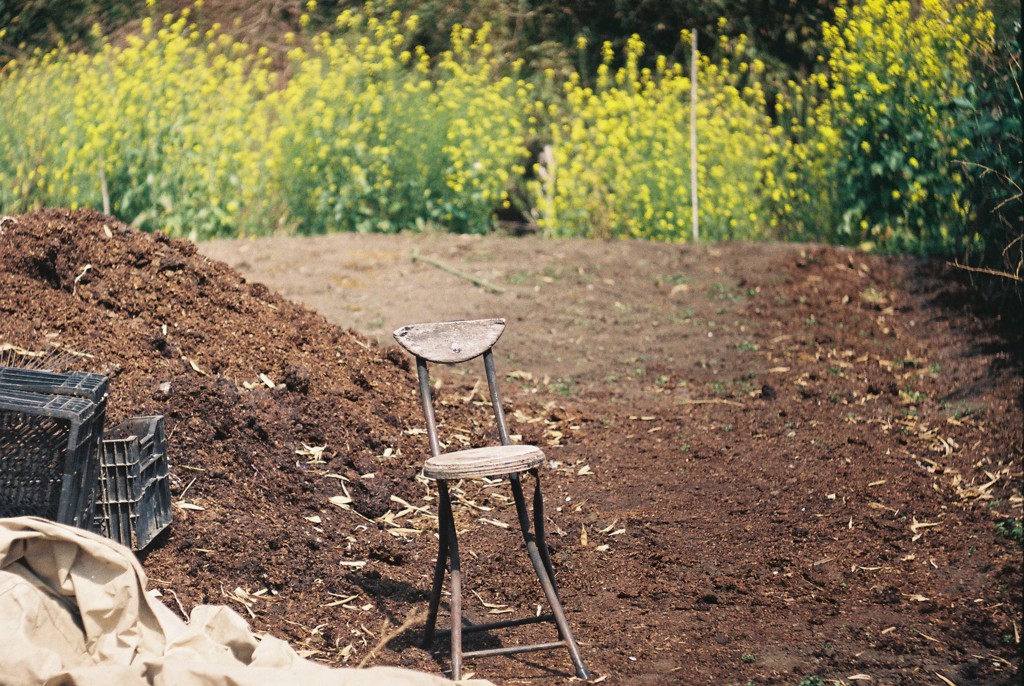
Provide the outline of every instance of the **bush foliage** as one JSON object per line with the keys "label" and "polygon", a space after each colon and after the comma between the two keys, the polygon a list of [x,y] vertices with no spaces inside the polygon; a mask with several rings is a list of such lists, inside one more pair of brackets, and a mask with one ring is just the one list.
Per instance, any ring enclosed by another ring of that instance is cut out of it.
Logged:
{"label": "bush foliage", "polygon": [[[270,232],[391,231],[435,225],[456,231],[488,231],[514,206],[548,235],[624,236],[683,241],[690,235],[689,36],[675,27],[671,44],[637,7],[619,18],[642,26],[654,49],[638,34],[623,43],[593,41],[612,25],[606,10],[591,2],[558,14],[559,0],[526,4],[492,0],[466,10],[470,16],[492,11],[498,23],[457,24],[458,3],[391,1],[341,13],[326,26],[315,2],[307,2],[286,60],[227,36],[219,26],[199,29],[185,12],[144,21],[139,32],[115,44],[94,30],[89,54],[59,46],[9,61],[0,74],[0,211],[18,211],[42,205],[102,206],[140,226],[197,238]],[[698,182],[701,234],[712,239],[783,237],[954,257],[973,267],[1020,275],[1020,50],[1016,41],[997,41],[993,17],[981,0],[808,0],[793,27],[794,54],[762,59],[780,27],[757,27],[747,4],[737,1],[733,19],[701,27],[703,53],[698,62]],[[443,41],[422,26],[435,22],[451,27]],[[833,9],[835,15],[815,34],[806,27]],[[775,3],[772,12],[794,12],[792,3]],[[414,5],[427,17],[394,9]],[[753,40],[736,32],[751,28]]]}
{"label": "bush foliage", "polygon": [[[536,168],[537,180],[529,185],[538,223],[546,234],[684,240],[691,232],[690,79],[678,63],[670,65],[662,56],[652,69],[639,67],[645,45],[635,35],[625,47],[625,65],[613,71],[614,54],[608,42],[593,86],[585,86],[576,72],[564,83],[565,102],[549,128],[550,143]],[[765,68],[759,60],[743,60],[744,40],[730,46],[733,55],[715,63],[703,56],[698,65],[699,96],[696,111],[698,135],[697,173],[699,192],[700,232],[709,239],[764,237],[762,193],[773,152],[775,134],[765,113],[765,103],[759,80]]]}
{"label": "bush foliage", "polygon": [[948,252],[962,246],[972,208],[966,196],[966,180],[961,160],[972,144],[963,127],[972,77],[972,56],[989,52],[995,30],[990,13],[983,11],[978,0],[970,0],[952,9],[939,0],[923,0],[916,9],[908,0],[869,0],[855,5],[844,2],[836,9],[836,22],[823,25],[829,68],[805,86],[795,85],[794,102],[783,116],[790,116],[792,140],[781,160],[791,180],[782,213],[795,236],[928,254]]}
{"label": "bush foliage", "polygon": [[412,47],[403,31],[415,31],[418,19],[414,16],[404,21],[396,12],[382,21],[369,14],[344,11],[337,19],[339,35],[319,34],[309,51],[297,48],[291,52],[293,74],[286,86],[266,99],[273,125],[266,149],[271,182],[296,229],[304,233],[344,230],[391,232],[432,223],[459,232],[488,231],[495,208],[507,204],[511,175],[521,176],[526,155],[524,105],[531,87],[514,74],[501,76],[488,39],[488,24],[476,32],[460,26],[453,27],[452,47],[432,60],[422,47]]}

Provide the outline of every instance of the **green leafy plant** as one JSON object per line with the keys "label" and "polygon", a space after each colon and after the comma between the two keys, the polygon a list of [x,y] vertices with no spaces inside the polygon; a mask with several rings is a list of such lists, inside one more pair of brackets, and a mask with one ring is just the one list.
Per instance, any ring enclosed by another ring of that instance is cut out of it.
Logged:
{"label": "green leafy plant", "polygon": [[995,526],[996,532],[1001,536],[1016,541],[1024,540],[1024,526],[1021,521],[1012,518],[1008,518],[998,522]]}
{"label": "green leafy plant", "polygon": [[222,33],[197,31],[184,10],[177,18],[168,15],[161,21],[145,18],[139,33],[129,36],[122,46],[104,41],[95,56],[63,48],[25,61],[10,61],[0,82],[0,164],[0,206],[6,211],[21,211],[42,206],[108,207],[112,213],[147,230],[163,229],[195,239],[236,233],[263,194],[259,143],[266,128],[258,104],[271,85],[264,58]]}
{"label": "green leafy plant", "polygon": [[1015,293],[1018,306],[1024,298],[1024,216],[1022,156],[1021,75],[1021,49],[1015,37],[997,41],[992,50],[975,56],[974,77],[963,97],[954,103],[960,108],[956,136],[972,141],[958,161],[962,166],[966,186],[965,195],[969,210],[969,220],[963,228],[956,256],[958,266],[978,275],[990,300],[1002,300]]}
{"label": "green leafy plant", "polygon": [[406,34],[415,31],[419,19],[393,14],[382,21],[371,13],[347,10],[337,17],[338,35],[320,34],[309,51],[297,48],[291,52],[294,75],[285,87],[267,99],[275,123],[268,143],[268,167],[294,228],[302,234],[341,230],[391,232],[434,224],[456,232],[488,232],[493,226],[493,210],[509,203],[510,176],[523,174],[529,85],[514,76],[500,76],[486,24],[478,32],[456,25],[451,36],[452,47],[432,60],[421,46],[412,46]]}

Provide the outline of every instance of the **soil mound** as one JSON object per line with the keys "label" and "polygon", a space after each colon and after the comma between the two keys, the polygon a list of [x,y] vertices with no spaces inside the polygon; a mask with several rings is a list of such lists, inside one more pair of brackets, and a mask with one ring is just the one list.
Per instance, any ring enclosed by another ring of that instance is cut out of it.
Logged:
{"label": "soil mound", "polygon": [[384,350],[330,324],[320,316],[245,280],[230,268],[199,255],[191,243],[143,233],[95,211],[48,210],[5,219],[0,230],[0,341],[34,351],[59,352],[66,366],[110,375],[108,426],[134,415],[162,414],[166,417],[176,519],[149,552],[146,567],[155,585],[174,590],[183,606],[231,599],[250,609],[258,603],[278,618],[256,626],[282,628],[284,617],[297,628],[288,636],[311,650],[343,648],[329,630],[312,631],[324,618],[306,616],[317,600],[300,601],[312,589],[317,599],[353,597],[359,593],[338,559],[401,561],[411,541],[370,520],[400,509],[390,497],[412,500],[424,491],[417,481],[419,446],[403,451],[407,443],[424,440],[409,429],[422,421],[405,357],[395,350]]}

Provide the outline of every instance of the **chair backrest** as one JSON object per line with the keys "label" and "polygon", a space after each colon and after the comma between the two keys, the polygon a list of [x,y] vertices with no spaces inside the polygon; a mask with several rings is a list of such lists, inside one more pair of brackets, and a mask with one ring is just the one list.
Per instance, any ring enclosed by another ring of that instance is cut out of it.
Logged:
{"label": "chair backrest", "polygon": [[435,456],[441,454],[435,417],[427,363],[458,364],[482,356],[500,441],[504,445],[509,445],[510,441],[500,397],[493,359],[492,349],[505,329],[505,319],[485,319],[479,320],[441,322],[410,325],[399,328],[393,334],[396,341],[416,358],[420,397],[426,423],[431,452]]}

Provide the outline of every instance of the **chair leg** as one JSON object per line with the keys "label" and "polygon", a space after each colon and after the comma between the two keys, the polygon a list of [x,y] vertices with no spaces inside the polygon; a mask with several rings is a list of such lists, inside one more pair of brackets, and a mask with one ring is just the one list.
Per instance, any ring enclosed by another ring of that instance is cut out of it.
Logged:
{"label": "chair leg", "polygon": [[450,560],[450,581],[451,597],[450,604],[451,626],[450,630],[451,650],[452,680],[458,681],[461,677],[462,653],[462,629],[461,568],[456,529],[450,501],[450,497],[446,482],[442,480],[438,480],[440,499],[440,507],[444,510],[448,535],[448,556]]}
{"label": "chair leg", "polygon": [[529,472],[534,476],[535,484],[533,503],[533,509],[534,527],[539,550],[543,563],[555,592],[556,596],[560,598],[548,547],[546,543],[545,534],[543,501],[538,470],[534,469]]}
{"label": "chair leg", "polygon": [[[440,498],[438,517],[439,544],[437,558],[435,564],[427,617],[424,628],[424,634],[421,646],[428,650],[432,647],[441,595],[445,570],[447,565],[449,550],[449,534],[450,524],[453,520],[450,504],[447,498]],[[446,487],[439,486],[439,490],[447,491]]]}
{"label": "chair leg", "polygon": [[[576,676],[585,680],[592,676],[585,666],[578,646],[569,627],[559,596],[554,584],[554,577],[550,570],[550,559],[546,565],[544,559],[547,555],[542,556],[537,541],[530,530],[530,524],[521,482],[518,474],[512,474],[510,480],[520,525],[531,562],[553,614],[560,638],[564,641],[575,669]],[[535,497],[540,496],[539,473],[535,473],[536,484]],[[541,527],[537,530],[542,532],[542,525],[534,525]],[[535,512],[538,511],[535,500]],[[538,510],[542,513],[542,504]]]}

